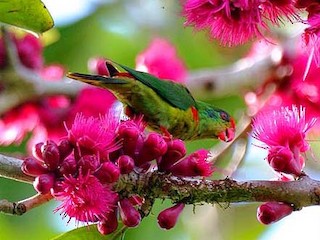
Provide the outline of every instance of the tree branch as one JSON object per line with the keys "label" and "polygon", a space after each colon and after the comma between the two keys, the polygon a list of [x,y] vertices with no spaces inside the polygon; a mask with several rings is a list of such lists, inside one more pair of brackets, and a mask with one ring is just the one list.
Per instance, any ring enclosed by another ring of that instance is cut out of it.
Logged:
{"label": "tree branch", "polygon": [[21,170],[21,165],[23,161],[22,160],[7,156],[0,154],[0,177],[4,177],[6,178],[15,180],[28,183],[32,183],[34,179],[35,178],[25,175]]}
{"label": "tree branch", "polygon": [[286,182],[278,181],[253,181],[239,182],[227,178],[222,180],[211,180],[184,178],[167,175],[156,172],[150,174],[142,175],[134,173],[122,176],[117,186],[117,190],[124,195],[132,193],[148,196],[150,198],[170,199],[174,202],[181,202],[187,204],[213,203],[261,202],[267,202],[272,201],[291,203],[296,211],[303,207],[320,204],[320,181],[314,180],[305,175],[295,181]]}
{"label": "tree branch", "polygon": [[[164,199],[170,199],[174,202],[181,202],[186,204],[215,203],[257,202],[266,202],[270,201],[285,202],[291,204],[296,211],[303,207],[320,204],[320,181],[312,179],[305,175],[294,181],[287,182],[277,181],[249,181],[239,182],[228,178],[221,180],[211,180],[180,177],[164,174],[156,171],[151,173],[141,174],[133,172],[128,175],[122,175],[114,187],[117,192],[122,196],[129,196],[134,193],[146,197],[151,203],[155,198]],[[21,172],[21,160],[14,158],[0,155],[0,176],[30,183],[34,179],[25,175]],[[0,211],[13,214],[23,213],[19,210],[15,210],[18,204],[21,209],[20,203],[25,205],[26,211],[49,201],[52,197],[48,195],[37,195],[33,197],[17,203],[11,203],[6,200],[0,200]]]}

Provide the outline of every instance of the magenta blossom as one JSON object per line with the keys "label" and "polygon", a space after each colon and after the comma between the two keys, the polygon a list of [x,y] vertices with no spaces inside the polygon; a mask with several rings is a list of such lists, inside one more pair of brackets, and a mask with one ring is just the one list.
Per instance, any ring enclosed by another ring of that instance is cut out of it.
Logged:
{"label": "magenta blossom", "polygon": [[267,25],[264,23],[259,6],[260,2],[256,0],[249,0],[251,1],[243,0],[232,1],[226,0],[219,1],[199,0],[187,0],[183,7],[183,15],[186,17],[185,26],[193,26],[198,30],[208,29],[211,37],[219,40],[222,45],[227,46],[233,46],[245,43],[247,40],[257,37],[262,37],[261,28],[267,29]]}
{"label": "magenta blossom", "polygon": [[68,216],[70,219],[74,218],[78,221],[87,222],[96,222],[104,219],[106,214],[111,210],[112,206],[112,201],[114,193],[107,187],[103,186],[98,179],[94,176],[89,174],[85,175],[80,174],[77,178],[71,176],[67,177],[65,176],[64,180],[59,183],[55,195],[56,199],[62,201],[62,204],[54,211],[60,211],[64,216]]}
{"label": "magenta blossom", "polygon": [[314,4],[307,8],[308,14],[307,24],[310,26],[305,29],[304,36],[303,34],[305,43],[308,47],[311,56],[309,57],[313,57],[314,60],[317,66],[320,67],[320,39],[319,41],[320,35],[320,4]]}
{"label": "magenta blossom", "polygon": [[256,0],[236,0],[232,1],[228,0],[213,1],[209,0],[186,0],[183,9],[183,14],[186,19],[185,24],[187,26],[192,26],[197,30],[208,30],[211,37],[219,40],[222,45],[227,46],[233,46],[246,43],[247,41],[257,37],[264,38],[263,31],[269,30],[267,22],[269,20],[271,24],[278,25],[281,23],[284,18],[292,21],[300,20],[297,13],[297,10],[294,5],[296,1],[290,0],[275,1],[271,0],[262,1]]}
{"label": "magenta blossom", "polygon": [[167,79],[174,80],[178,82],[184,82],[187,73],[185,65],[181,59],[177,55],[176,49],[171,43],[164,39],[156,38],[150,44],[146,50],[139,54],[136,58],[136,70],[147,72],[156,76],[162,79]]}
{"label": "magenta blossom", "polygon": [[103,117],[97,118],[91,117],[87,118],[81,114],[77,115],[72,126],[68,130],[68,139],[73,146],[77,147],[79,156],[83,156],[87,154],[95,154],[99,156],[102,160],[108,159],[109,153],[119,148],[115,141],[116,135],[116,130],[118,126],[119,122],[119,116],[116,116],[110,113]]}
{"label": "magenta blossom", "polygon": [[269,154],[267,158],[270,165],[277,171],[299,175],[303,166],[303,160],[302,162],[300,152],[305,152],[310,148],[309,144],[306,140],[306,134],[315,123],[317,119],[313,118],[309,121],[306,121],[305,116],[305,108],[301,107],[299,108],[293,105],[292,108],[284,107],[278,110],[262,112],[255,117],[253,121],[253,131],[252,136],[258,140],[264,143],[269,151]]}

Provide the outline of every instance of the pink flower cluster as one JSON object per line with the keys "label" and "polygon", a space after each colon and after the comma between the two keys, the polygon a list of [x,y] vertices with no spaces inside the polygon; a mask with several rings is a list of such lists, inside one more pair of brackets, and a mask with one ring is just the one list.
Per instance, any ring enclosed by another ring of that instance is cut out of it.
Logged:
{"label": "pink flower cluster", "polygon": [[183,6],[183,14],[186,19],[185,25],[189,26],[193,26],[198,30],[208,29],[211,37],[220,40],[221,44],[227,46],[232,46],[242,44],[255,37],[263,37],[264,33],[262,32],[269,30],[267,21],[277,26],[283,19],[298,20],[298,11],[294,5],[295,1],[291,0],[281,1],[275,1],[269,0],[265,1],[255,0],[237,0],[233,1],[227,0],[217,0],[213,1],[209,0],[186,0]]}
{"label": "pink flower cluster", "polygon": [[[116,230],[118,226],[118,217],[122,220],[123,224],[129,227],[135,227],[140,223],[141,219],[139,208],[144,201],[143,197],[135,195],[122,196],[116,192],[115,186],[122,174],[129,174],[133,171],[143,173],[147,171],[158,171],[180,176],[193,176],[206,177],[211,175],[212,171],[211,164],[206,161],[209,151],[202,149],[187,156],[184,142],[178,139],[168,139],[155,132],[145,133],[145,125],[139,117],[132,120],[120,121],[113,113],[100,118],[88,117],[78,114],[72,126],[67,128],[67,136],[58,143],[51,141],[43,142],[36,144],[33,150],[33,157],[26,158],[22,165],[22,171],[26,174],[35,177],[34,186],[37,191],[42,194],[51,193],[54,198],[62,202],[56,210],[66,217],[73,218],[78,222],[98,222],[98,230],[103,234],[108,234]],[[170,208],[160,213],[158,219],[159,225],[163,228],[169,229],[174,226],[180,213],[185,205],[179,202],[175,207]]]}
{"label": "pink flower cluster", "polygon": [[[305,160],[301,153],[306,152],[310,147],[306,139],[306,134],[315,123],[316,118],[313,118],[306,122],[305,113],[305,108],[301,107],[299,108],[294,105],[291,108],[287,107],[283,107],[277,110],[263,111],[256,116],[253,121],[253,129],[252,136],[265,144],[265,147],[268,151],[267,160],[269,164],[276,172],[280,173],[279,180],[282,181],[290,181],[293,177],[290,176],[301,176],[305,161]],[[269,224],[279,220],[292,213],[292,207],[286,203],[268,202],[263,204],[258,208],[257,217],[260,222],[264,224]]]}

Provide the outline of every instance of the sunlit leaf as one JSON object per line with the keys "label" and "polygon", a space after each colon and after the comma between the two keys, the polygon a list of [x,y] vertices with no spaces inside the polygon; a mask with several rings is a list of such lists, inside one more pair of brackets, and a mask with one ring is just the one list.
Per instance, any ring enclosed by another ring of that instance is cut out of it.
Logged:
{"label": "sunlit leaf", "polygon": [[113,233],[106,236],[99,233],[95,224],[94,225],[86,226],[78,228],[60,235],[52,239],[53,240],[81,240],[85,239],[96,240],[114,240],[121,239],[121,236],[123,236],[123,230],[124,232],[125,228],[121,228],[119,229]]}
{"label": "sunlit leaf", "polygon": [[5,23],[19,27],[39,33],[45,32],[46,31],[53,27],[53,20],[50,14],[43,3],[39,0],[0,0],[0,21]]}

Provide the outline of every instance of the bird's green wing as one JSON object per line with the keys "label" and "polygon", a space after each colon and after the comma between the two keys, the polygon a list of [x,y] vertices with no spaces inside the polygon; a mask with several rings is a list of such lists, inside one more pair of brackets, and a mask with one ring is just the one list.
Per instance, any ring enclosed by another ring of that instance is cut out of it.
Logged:
{"label": "bird's green wing", "polygon": [[175,107],[185,110],[193,106],[196,106],[196,103],[194,99],[187,88],[180,84],[169,81],[165,81],[151,75],[147,73],[134,70],[126,66],[117,63],[118,65],[132,75],[136,79],[152,89],[161,97],[170,104]]}

